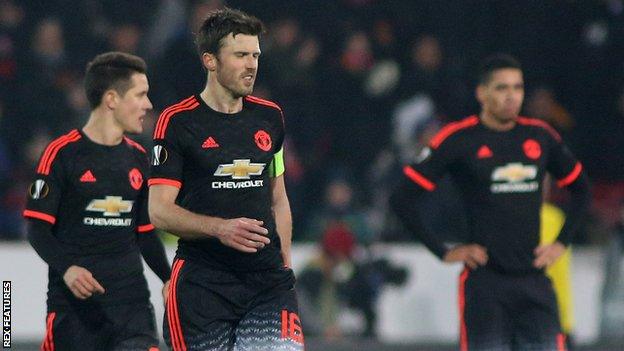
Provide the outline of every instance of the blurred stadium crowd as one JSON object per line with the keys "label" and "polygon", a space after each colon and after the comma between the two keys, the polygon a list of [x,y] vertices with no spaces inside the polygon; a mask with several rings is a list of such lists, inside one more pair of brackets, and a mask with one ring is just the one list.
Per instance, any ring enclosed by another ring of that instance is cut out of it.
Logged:
{"label": "blurred stadium crowd", "polygon": [[[345,215],[358,226],[355,230],[360,240],[407,239],[386,218],[386,194],[403,161],[409,161],[431,134],[442,124],[478,111],[473,95],[474,69],[480,58],[499,50],[518,56],[525,66],[527,89],[524,114],[545,119],[559,129],[585,165],[594,183],[597,230],[589,231],[595,235],[577,240],[593,242],[604,239],[604,229],[614,225],[624,190],[624,2],[620,0],[588,1],[391,1],[357,0],[325,1],[228,1],[228,5],[252,12],[268,24],[268,32],[262,43],[263,55],[255,94],[278,102],[285,111],[288,134],[287,181],[295,218],[295,240],[318,240],[324,219]],[[23,238],[20,215],[25,197],[26,181],[41,150],[50,139],[86,121],[89,109],[81,86],[85,63],[96,54],[110,49],[139,54],[149,62],[150,96],[156,108],[146,123],[149,131],[161,108],[199,91],[205,78],[193,46],[192,34],[207,12],[223,5],[223,1],[128,0],[38,1],[0,0],[0,225],[2,238]],[[440,207],[453,207],[452,190],[431,200]],[[461,225],[433,218],[434,224],[457,226],[449,232],[461,233]],[[151,132],[139,137],[149,147]]]}
{"label": "blurred stadium crowd", "polygon": [[[320,242],[327,252],[351,251],[351,235],[362,245],[380,241],[415,240],[401,230],[387,211],[387,193],[400,175],[400,165],[412,159],[441,125],[479,111],[473,95],[475,66],[482,58],[497,51],[516,55],[524,64],[526,87],[524,114],[547,120],[562,133],[584,164],[593,183],[594,209],[592,219],[576,242],[598,244],[607,242],[621,224],[624,205],[624,0],[583,1],[355,0],[318,1],[308,0],[230,0],[226,5],[255,14],[268,25],[268,32],[261,41],[262,57],[254,95],[276,101],[285,111],[287,133],[286,180],[294,216],[294,242]],[[224,1],[132,0],[0,0],[0,239],[23,240],[24,234],[21,214],[26,198],[27,181],[43,148],[54,137],[85,122],[90,109],[83,92],[82,77],[86,62],[102,51],[115,50],[141,55],[149,63],[150,99],[156,108],[146,120],[147,132],[136,138],[149,147],[153,125],[162,108],[200,91],[206,79],[195,51],[192,34],[207,13],[223,5]],[[461,240],[463,220],[448,218],[460,206],[450,183],[429,199],[430,225],[437,226],[453,240]],[[565,208],[565,197],[554,194],[553,199]]]}

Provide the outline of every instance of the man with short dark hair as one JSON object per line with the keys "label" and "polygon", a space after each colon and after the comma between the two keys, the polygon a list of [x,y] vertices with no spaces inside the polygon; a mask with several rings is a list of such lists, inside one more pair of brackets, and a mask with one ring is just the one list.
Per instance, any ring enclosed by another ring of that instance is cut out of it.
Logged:
{"label": "man with short dark hair", "polygon": [[[544,269],[555,262],[564,251],[587,212],[590,199],[588,183],[581,164],[572,155],[555,130],[543,121],[519,116],[524,96],[524,84],[521,66],[515,58],[505,55],[496,55],[485,61],[480,71],[476,95],[481,105],[481,113],[443,127],[416,162],[403,168],[404,179],[391,197],[392,207],[401,219],[435,255],[446,262],[463,262],[466,267],[460,277],[461,350],[561,350],[565,345],[559,324],[557,306],[551,283],[544,273]],[[467,211],[470,242],[449,248],[423,225],[412,203],[420,201],[423,191],[435,191],[437,180],[448,172],[457,184]],[[539,245],[542,182],[547,172],[552,174],[560,187],[570,190],[571,198],[567,221],[553,244]]]}
{"label": "man with short dark hair", "polygon": [[303,337],[298,312],[290,254],[292,229],[290,208],[284,184],[284,164],[283,160],[284,122],[281,108],[275,103],[251,96],[257,72],[260,53],[259,36],[263,31],[263,25],[257,18],[236,10],[226,8],[210,14],[199,30],[197,36],[198,53],[208,77],[204,91],[164,109],[155,128],[149,208],[150,216],[155,225],[180,237],[177,254],[173,266],[172,281],[164,326],[165,341],[175,350],[303,350]]}
{"label": "man with short dark hair", "polygon": [[147,190],[146,180],[149,170],[148,158],[142,146],[123,135],[127,133],[142,133],[144,115],[153,107],[147,95],[149,89],[145,63],[140,57],[118,52],[110,52],[96,56],[88,65],[85,78],[86,94],[92,109],[88,122],[81,130],[75,129],[51,142],[42,154],[33,183],[30,187],[28,201],[24,215],[27,219],[29,241],[38,254],[49,266],[46,335],[41,347],[43,351],[62,350],[157,350],[158,342],[155,320],[140,255],[164,283],[163,298],[167,289],[170,269],[163,246],[149,221],[147,210]]}

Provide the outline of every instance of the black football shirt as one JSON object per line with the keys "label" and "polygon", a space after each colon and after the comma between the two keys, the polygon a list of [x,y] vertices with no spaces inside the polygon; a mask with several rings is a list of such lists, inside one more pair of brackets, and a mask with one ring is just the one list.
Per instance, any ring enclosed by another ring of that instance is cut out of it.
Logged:
{"label": "black football shirt", "polygon": [[282,145],[284,138],[283,114],[279,106],[272,102],[251,96],[244,97],[242,111],[233,114],[219,113],[208,106],[197,94],[165,109],[159,118],[155,129],[151,177],[148,185],[165,184],[180,188],[176,204],[194,213],[228,219],[240,217],[246,217],[263,221],[271,243],[255,253],[244,253],[223,245],[217,238],[189,240],[179,239],[177,256],[184,258],[190,258],[220,269],[239,271],[253,271],[271,269],[282,266],[281,247],[272,210],[271,178],[283,173]]}
{"label": "black football shirt", "polygon": [[96,294],[84,301],[76,299],[65,285],[60,272],[49,269],[48,305],[53,308],[70,304],[80,306],[94,303],[109,304],[126,303],[149,298],[149,294],[144,276],[140,252],[137,243],[137,235],[149,235],[153,229],[147,214],[147,177],[149,170],[148,156],[142,146],[126,137],[118,146],[106,146],[92,142],[82,131],[73,130],[48,144],[42,155],[29,191],[28,201],[24,213],[25,217],[47,222],[52,225],[52,232],[74,264],[88,269],[107,291],[101,295]]}
{"label": "black football shirt", "polygon": [[[539,243],[540,221],[540,210],[542,202],[542,182],[547,172],[553,175],[561,188],[572,183],[581,175],[582,166],[562,142],[558,133],[543,121],[519,116],[515,128],[504,132],[492,130],[483,125],[477,116],[473,116],[448,125],[437,134],[415,163],[404,167],[403,174],[424,190],[433,191],[436,187],[435,182],[448,172],[457,185],[466,207],[470,242],[480,244],[487,248],[489,259],[488,266],[504,272],[522,272],[533,271],[534,250]],[[439,242],[432,250],[441,257],[445,250]],[[565,244],[569,244],[570,237],[558,237]]]}

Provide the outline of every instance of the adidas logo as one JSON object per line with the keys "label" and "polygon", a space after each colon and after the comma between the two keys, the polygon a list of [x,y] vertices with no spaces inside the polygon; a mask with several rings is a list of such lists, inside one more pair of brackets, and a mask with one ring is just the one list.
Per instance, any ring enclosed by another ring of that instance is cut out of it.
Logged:
{"label": "adidas logo", "polygon": [[220,146],[215,140],[213,137],[208,137],[204,142],[201,147],[205,149],[210,148],[217,148]]}
{"label": "adidas logo", "polygon": [[482,145],[479,149],[477,153],[477,158],[480,159],[489,158],[493,156],[493,153],[490,148],[486,145]]}
{"label": "adidas logo", "polygon": [[80,178],[80,182],[96,182],[96,179],[90,170],[87,170]]}

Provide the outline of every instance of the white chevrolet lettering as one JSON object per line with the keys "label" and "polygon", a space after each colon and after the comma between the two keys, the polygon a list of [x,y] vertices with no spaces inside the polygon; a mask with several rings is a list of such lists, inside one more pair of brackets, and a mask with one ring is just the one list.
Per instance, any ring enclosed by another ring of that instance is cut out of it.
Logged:
{"label": "white chevrolet lettering", "polygon": [[533,192],[538,190],[540,184],[535,179],[537,175],[537,167],[533,165],[524,165],[520,163],[509,163],[507,165],[495,168],[491,177],[492,181],[497,182],[492,184],[490,188],[492,193],[510,193]]}
{"label": "white chevrolet lettering", "polygon": [[220,164],[214,174],[215,176],[224,177],[230,177],[234,180],[245,180],[243,181],[218,181],[212,182],[212,189],[239,189],[246,188],[261,187],[264,185],[263,180],[250,180],[252,176],[260,176],[265,168],[266,163],[252,163],[250,159],[238,159],[229,164]]}

